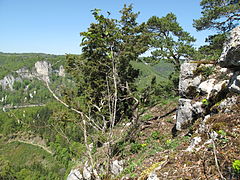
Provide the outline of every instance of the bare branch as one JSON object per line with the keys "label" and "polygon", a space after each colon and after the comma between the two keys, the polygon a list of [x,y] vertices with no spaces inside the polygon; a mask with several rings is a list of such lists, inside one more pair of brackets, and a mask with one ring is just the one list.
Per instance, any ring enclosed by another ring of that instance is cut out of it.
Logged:
{"label": "bare branch", "polygon": [[98,130],[102,130],[102,128],[95,123],[90,116],[88,116],[84,113],[83,112],[76,109],[72,107],[71,107],[59,98],[58,97],[52,90],[49,85],[47,81],[45,81],[46,85],[48,89],[55,99],[66,107],[79,114],[83,119],[85,118],[87,119],[89,124],[95,129]]}

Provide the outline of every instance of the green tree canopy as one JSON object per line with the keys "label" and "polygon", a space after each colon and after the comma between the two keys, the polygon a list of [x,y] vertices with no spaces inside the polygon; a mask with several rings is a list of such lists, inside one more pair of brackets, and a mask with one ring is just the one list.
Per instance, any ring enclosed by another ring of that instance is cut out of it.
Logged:
{"label": "green tree canopy", "polygon": [[239,23],[240,17],[240,1],[238,0],[203,0],[199,3],[202,7],[202,17],[198,19],[194,20],[193,26],[199,31],[209,29],[216,29],[225,32],[232,29],[234,27]]}
{"label": "green tree canopy", "polygon": [[180,69],[180,59],[183,58],[188,58],[194,53],[194,49],[192,45],[193,42],[195,42],[195,38],[185,31],[183,29],[179,24],[176,17],[173,13],[169,13],[164,17],[161,18],[154,16],[149,19],[147,23],[149,31],[152,33],[151,44],[151,46],[155,49],[151,52],[155,60],[165,60],[174,64],[176,70],[179,71]]}
{"label": "green tree canopy", "polygon": [[222,52],[224,44],[225,40],[226,42],[227,37],[226,33],[221,34],[211,35],[207,38],[206,38],[205,42],[209,43],[208,45],[204,45],[200,47],[199,46],[198,53],[196,53],[197,59],[213,60],[217,60],[220,56]]}
{"label": "green tree canopy", "polygon": [[140,73],[131,66],[130,61],[136,61],[140,55],[148,49],[148,42],[149,38],[147,36],[145,24],[138,24],[136,20],[139,14],[132,11],[132,6],[125,6],[120,12],[122,15],[120,20],[112,19],[101,14],[99,9],[92,10],[92,14],[97,22],[91,24],[87,31],[80,33],[83,37],[81,45],[82,47],[82,53],[81,57],[68,56],[68,70],[75,78],[79,79],[78,84],[78,97],[84,100],[86,106],[91,109],[90,111],[95,119],[110,118],[111,114],[108,112],[113,110],[109,106],[109,102],[111,105],[117,102],[117,114],[116,116],[118,121],[122,118],[131,114],[130,108],[133,100],[126,96],[131,92],[135,92],[134,82],[138,75]]}

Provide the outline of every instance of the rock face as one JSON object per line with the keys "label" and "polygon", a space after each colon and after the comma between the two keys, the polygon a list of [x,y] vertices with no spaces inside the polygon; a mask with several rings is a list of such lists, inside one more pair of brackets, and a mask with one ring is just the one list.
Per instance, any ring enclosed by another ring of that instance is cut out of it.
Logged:
{"label": "rock face", "polygon": [[49,82],[50,80],[50,76],[54,73],[61,77],[65,77],[65,70],[63,66],[61,65],[58,69],[54,71],[52,68],[52,66],[49,62],[45,61],[37,61],[32,69],[29,69],[25,67],[21,68],[14,72],[14,76],[13,74],[10,74],[6,76],[2,79],[0,81],[0,86],[2,86],[2,89],[6,90],[8,89],[12,91],[14,88],[14,84],[16,81],[20,81],[20,82],[24,79],[28,79],[33,80],[31,79],[37,78],[37,79]]}
{"label": "rock face", "polygon": [[[236,27],[231,33],[230,38],[226,43],[224,49],[220,58],[218,62],[220,66],[207,65],[199,63],[199,64],[192,62],[183,63],[181,67],[179,90],[180,97],[178,110],[177,112],[176,129],[180,131],[186,128],[196,120],[200,118],[204,120],[205,116],[209,116],[213,113],[222,112],[230,112],[233,105],[236,99],[236,95],[228,95],[234,97],[227,97],[227,92],[237,93],[239,96],[240,90],[240,27]],[[211,66],[214,70],[213,73],[204,78],[202,77],[201,72]]]}
{"label": "rock face", "polygon": [[240,69],[240,26],[238,26],[231,31],[229,40],[226,42],[224,47],[223,51],[219,60],[219,63],[221,67],[230,68],[236,68]]}
{"label": "rock face", "polygon": [[43,80],[49,82],[49,76],[52,71],[51,64],[46,61],[39,61],[35,63],[36,74],[36,78],[37,76],[38,78]]}
{"label": "rock face", "polygon": [[194,77],[194,70],[195,72],[197,68],[197,64],[193,63],[184,63],[183,65],[182,63],[181,70],[179,86],[179,93],[181,97],[187,97],[194,91],[196,86],[200,84],[202,77],[200,76]]}
{"label": "rock face", "polygon": [[8,89],[13,90],[13,86],[15,81],[15,77],[14,79],[13,75],[8,75],[4,77],[3,80],[0,80],[0,84],[2,85],[2,89],[7,89],[10,88]]}
{"label": "rock face", "polygon": [[58,75],[62,77],[65,77],[65,70],[62,64],[59,68],[59,72]]}

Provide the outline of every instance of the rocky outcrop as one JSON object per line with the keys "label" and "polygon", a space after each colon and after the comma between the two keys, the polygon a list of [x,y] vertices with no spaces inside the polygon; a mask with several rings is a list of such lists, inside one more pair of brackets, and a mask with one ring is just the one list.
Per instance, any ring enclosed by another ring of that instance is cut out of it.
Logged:
{"label": "rocky outcrop", "polygon": [[65,70],[62,64],[59,68],[58,76],[59,75],[61,77],[65,77]]}
{"label": "rocky outcrop", "polygon": [[8,89],[13,90],[13,86],[15,81],[15,77],[14,79],[13,75],[10,74],[10,75],[5,76],[1,81],[0,79],[0,83],[2,87],[2,89]]}
{"label": "rocky outcrop", "polygon": [[50,80],[50,76],[54,73],[61,77],[65,77],[65,70],[63,66],[62,65],[58,68],[60,69],[54,70],[53,71],[52,66],[49,62],[45,61],[37,61],[34,65],[34,67],[30,69],[25,67],[23,67],[19,69],[13,73],[6,76],[1,80],[0,81],[0,86],[2,86],[2,89],[7,90],[7,89],[12,90],[14,90],[14,84],[16,81],[20,81],[20,82],[24,79],[28,79],[33,80],[31,79],[37,78],[37,79],[49,82]]}
{"label": "rocky outcrop", "polygon": [[[204,120],[205,116],[209,116],[213,113],[222,112],[230,112],[231,108],[234,104],[235,100],[237,99],[235,95],[231,97],[227,97],[228,92],[240,94],[240,27],[236,27],[231,33],[230,38],[225,45],[224,49],[221,56],[219,60],[219,65],[213,66],[214,65],[201,64],[201,62],[190,61],[182,64],[181,68],[179,88],[179,92],[180,96],[178,109],[177,114],[176,130],[180,131],[188,127],[196,120],[200,118]],[[207,72],[208,74],[206,77],[206,71],[210,68],[212,68],[212,72]],[[204,73],[205,77],[203,78]]]}
{"label": "rocky outcrop", "polygon": [[[87,162],[81,166],[84,166],[78,168],[72,169],[67,178],[67,180],[75,180],[77,178],[83,180],[94,180],[94,175],[92,166],[89,166]],[[113,177],[115,177],[120,174],[123,170],[123,160],[119,161],[117,160],[115,160],[111,162],[110,167],[110,172],[112,173]],[[98,164],[96,167],[96,171],[97,170],[99,174],[102,173],[106,173],[104,169],[105,169],[103,165]]]}
{"label": "rocky outcrop", "polygon": [[218,61],[221,67],[237,69],[239,70],[240,68],[240,25],[232,30],[230,34],[230,38],[228,40],[225,44],[223,51],[219,60],[220,61]]}
{"label": "rocky outcrop", "polygon": [[181,97],[188,97],[192,95],[190,94],[195,93],[192,91],[195,91],[197,86],[201,83],[202,76],[198,76],[194,77],[194,72],[195,72],[197,68],[197,64],[193,63],[191,63],[187,62],[187,63],[182,64],[181,69],[180,79],[179,86],[179,93]]}
{"label": "rocky outcrop", "polygon": [[42,80],[49,82],[49,75],[51,74],[52,70],[51,64],[46,61],[39,61],[35,63],[36,74],[35,75],[36,77]]}

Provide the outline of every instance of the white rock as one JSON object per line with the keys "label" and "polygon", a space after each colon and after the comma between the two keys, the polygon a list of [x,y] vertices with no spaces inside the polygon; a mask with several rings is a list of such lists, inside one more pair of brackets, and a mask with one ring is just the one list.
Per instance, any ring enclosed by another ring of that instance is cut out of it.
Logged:
{"label": "white rock", "polygon": [[176,128],[178,130],[183,130],[181,129],[185,127],[183,126],[189,125],[192,121],[193,117],[192,119],[192,109],[191,100],[189,99],[180,98],[179,101],[178,109],[177,113],[177,117]]}
{"label": "white rock", "polygon": [[116,175],[120,174],[123,170],[123,161],[122,160],[120,161],[116,160],[114,161],[113,161],[110,167],[111,171],[112,174]]}
{"label": "white rock", "polygon": [[190,145],[186,150],[186,151],[191,152],[193,152],[196,146],[202,141],[201,137],[194,137],[191,141]]}
{"label": "white rock", "polygon": [[201,102],[197,102],[193,104],[192,107],[193,111],[195,116],[203,113],[204,111],[203,107],[202,109],[202,104],[204,103]]}
{"label": "white rock", "polygon": [[33,79],[34,76],[31,71],[30,71],[26,68],[24,67],[20,69],[15,72],[22,78],[29,79]]}
{"label": "white rock", "polygon": [[49,76],[52,71],[51,64],[46,61],[38,61],[35,63],[36,75],[39,79],[41,79],[45,81],[49,81]]}
{"label": "white rock", "polygon": [[209,97],[209,96],[214,86],[215,79],[209,79],[201,83],[198,87],[197,91],[204,94],[207,94],[208,99]]}
{"label": "white rock", "polygon": [[217,93],[221,91],[224,85],[227,85],[229,81],[228,80],[225,80],[221,81],[218,83],[214,85],[212,92],[216,92],[214,93],[218,92]]}
{"label": "white rock", "polygon": [[228,69],[226,68],[220,68],[219,72],[223,73],[227,73]]}
{"label": "white rock", "polygon": [[78,169],[75,169],[71,170],[71,171],[68,176],[67,179],[68,180],[82,180],[83,178],[82,174],[80,172]]}
{"label": "white rock", "polygon": [[194,72],[197,68],[197,64],[195,63],[183,63],[181,66],[180,80],[179,85],[179,93],[181,97],[187,97],[190,92],[191,94],[189,87],[197,88],[197,86],[201,83],[202,77],[203,76],[198,76],[194,77]]}
{"label": "white rock", "polygon": [[83,169],[83,178],[86,180],[91,180],[92,175],[93,171],[92,172],[92,167],[87,165],[87,163],[86,163]]}
{"label": "white rock", "polygon": [[232,110],[230,110],[233,105],[236,104],[237,100],[237,96],[231,96],[233,97],[229,97],[225,99],[220,103],[218,108],[223,112],[229,112]]}
{"label": "white rock", "polygon": [[148,176],[147,180],[159,180],[159,179],[156,174],[157,173],[153,172]]}
{"label": "white rock", "polygon": [[12,91],[13,90],[13,86],[15,81],[15,79],[11,74],[6,76],[1,80],[0,81],[1,86],[2,84],[2,89],[8,89],[8,88]]}
{"label": "white rock", "polygon": [[61,77],[65,77],[65,70],[62,64],[59,68],[59,73],[57,74]]}
{"label": "white rock", "polygon": [[198,130],[199,133],[203,133],[207,131],[207,127],[206,124],[207,120],[211,117],[210,115],[206,115],[203,120],[200,124]]}

